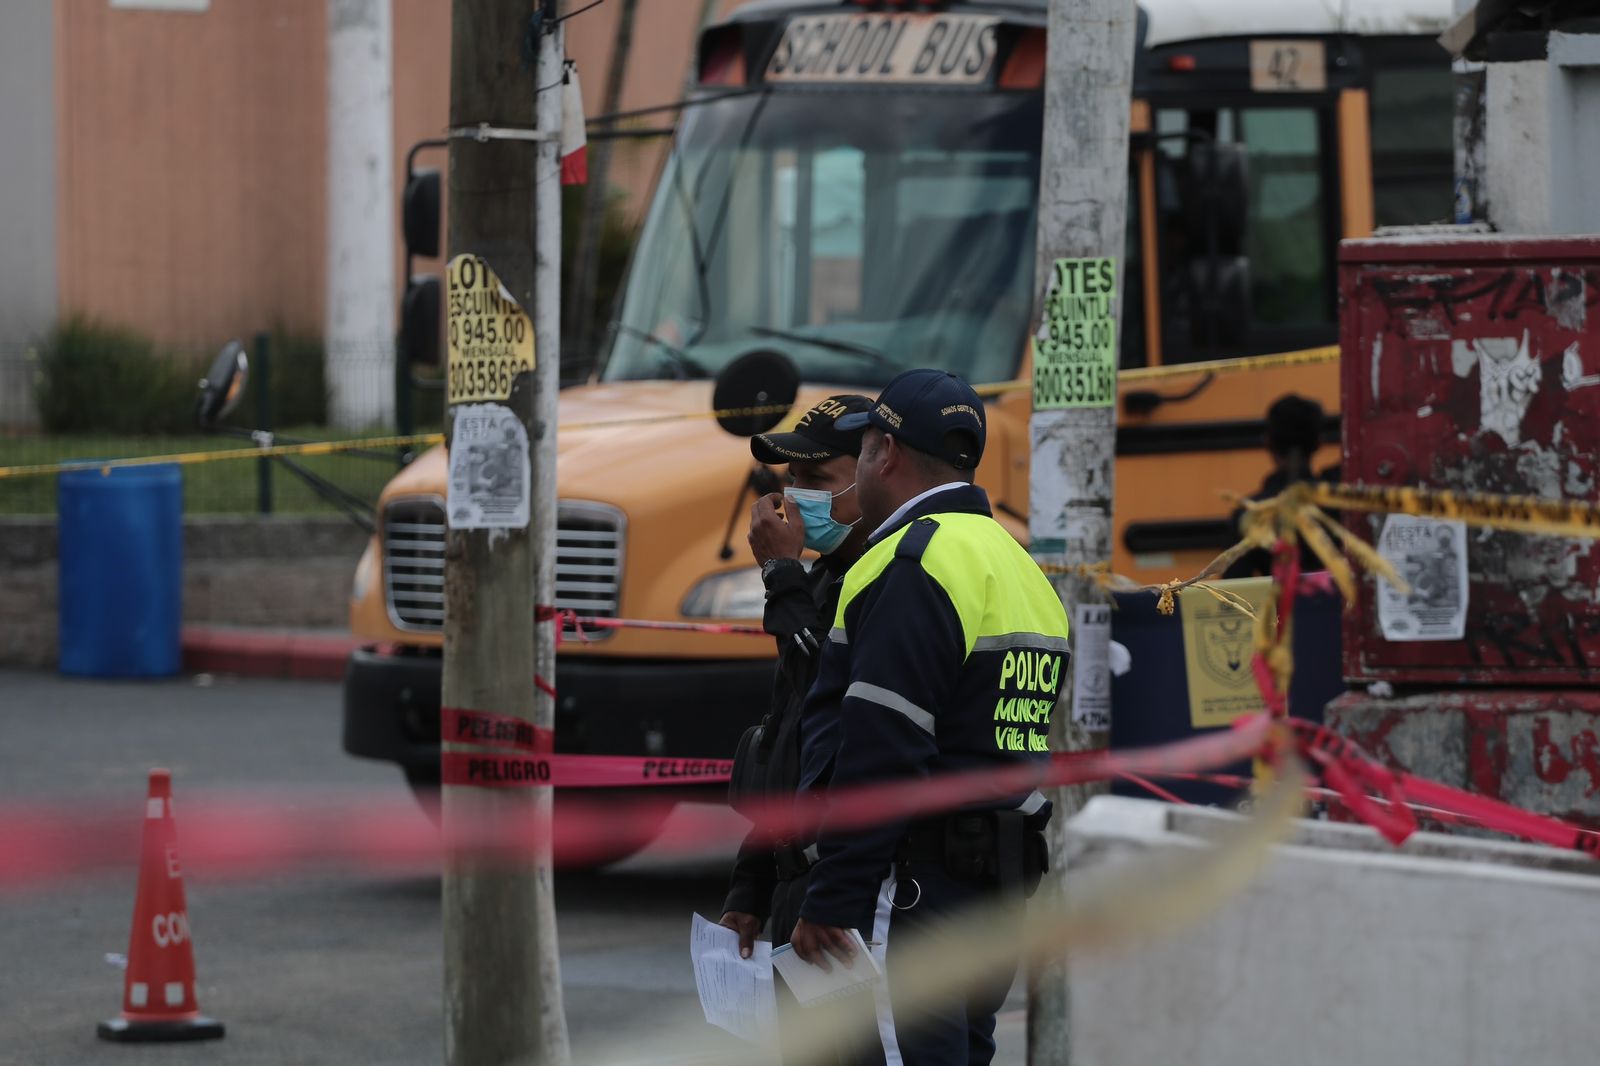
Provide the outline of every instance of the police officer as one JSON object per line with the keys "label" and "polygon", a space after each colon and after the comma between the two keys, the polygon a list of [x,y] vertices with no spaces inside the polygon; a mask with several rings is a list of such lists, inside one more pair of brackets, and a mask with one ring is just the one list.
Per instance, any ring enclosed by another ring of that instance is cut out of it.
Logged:
{"label": "police officer", "polygon": [[[860,395],[835,395],[824,400],[804,414],[792,432],[761,434],[751,439],[752,455],[762,463],[787,466],[789,486],[782,495],[766,495],[754,505],[748,539],[767,588],[763,625],[777,640],[778,666],[771,706],[762,723],[746,733],[735,756],[733,805],[794,796],[799,780],[798,708],[815,679],[820,653],[835,614],[844,573],[860,554],[867,535],[856,496],[856,464],[864,428],[838,430],[839,417],[868,411],[873,401]],[[738,853],[720,924],[739,932],[742,953],[747,957],[769,914],[775,943],[784,944],[796,921],[810,861],[804,848],[810,841],[773,843],[752,832]],[[809,570],[799,561],[805,547],[821,553]]]}
{"label": "police officer", "polygon": [[[868,414],[839,419],[839,429],[867,426],[856,474],[863,523],[872,527],[866,550],[846,576],[815,686],[802,708],[801,788],[829,796],[861,785],[1046,760],[1049,720],[1066,671],[1068,621],[1057,594],[1029,555],[993,517],[986,494],[971,483],[986,440],[982,402],[968,384],[943,371],[914,369],[893,379]],[[824,968],[854,956],[848,929],[862,932],[887,969],[887,989],[878,989],[878,1046],[868,1059],[913,1065],[990,1063],[996,1015],[1014,976],[945,1001],[914,1003],[897,993],[897,948],[906,933],[936,932],[972,905],[1009,896],[1021,902],[1043,871],[1049,802],[1033,790],[955,812],[861,830],[833,829],[824,817],[804,902],[792,938],[797,955]]]}

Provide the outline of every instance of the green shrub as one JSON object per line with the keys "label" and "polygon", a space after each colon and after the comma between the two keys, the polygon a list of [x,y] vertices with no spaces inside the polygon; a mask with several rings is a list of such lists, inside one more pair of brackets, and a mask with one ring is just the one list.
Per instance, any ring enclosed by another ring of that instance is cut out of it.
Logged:
{"label": "green shrub", "polygon": [[[59,323],[39,350],[36,398],[42,426],[47,432],[134,435],[190,434],[196,431],[193,416],[198,384],[222,344],[203,351],[180,353],[164,350],[138,332],[76,316]],[[327,391],[322,340],[278,329],[270,333],[272,423],[275,427],[326,425]],[[256,397],[260,381],[259,349],[253,338],[244,337],[252,367],[244,396],[226,422],[252,429],[257,423]]]}
{"label": "green shrub", "polygon": [[151,340],[131,330],[101,324],[77,315],[56,325],[39,351],[36,401],[42,426],[47,432],[146,435],[192,432],[197,381],[204,375],[203,360],[161,352]]}

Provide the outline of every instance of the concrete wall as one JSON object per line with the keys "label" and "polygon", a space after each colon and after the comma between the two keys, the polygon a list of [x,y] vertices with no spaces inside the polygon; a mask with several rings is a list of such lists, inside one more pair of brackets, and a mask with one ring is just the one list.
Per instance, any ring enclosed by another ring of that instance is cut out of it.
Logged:
{"label": "concrete wall", "polygon": [[1485,138],[1490,220],[1503,232],[1525,234],[1600,233],[1600,191],[1596,190],[1595,176],[1600,173],[1600,34],[1549,34],[1546,58],[1487,64]]}
{"label": "concrete wall", "polygon": [[1590,827],[1600,827],[1600,692],[1593,688],[1530,687],[1518,689],[1479,687],[1384,698],[1353,691],[1331,702],[1325,710],[1325,724],[1393,768]]}
{"label": "concrete wall", "polygon": [[1547,117],[1549,73],[1547,61],[1541,60],[1489,64],[1487,73],[1485,147],[1490,218],[1498,230],[1510,233],[1550,234],[1550,124]]}
{"label": "concrete wall", "polygon": [[[368,537],[343,517],[207,516],[185,521],[183,613],[187,624],[346,628],[350,582]],[[55,665],[57,644],[57,570],[56,529],[53,517],[0,518],[0,664],[50,668]]]}
{"label": "concrete wall", "polygon": [[325,163],[326,23],[321,0],[214,4],[206,13],[116,9],[101,0],[56,0],[61,128],[59,230],[62,312],[81,312],[138,329],[167,343],[205,349],[233,334],[269,327],[275,321],[312,334],[321,330]]}
{"label": "concrete wall", "polygon": [[1600,128],[1600,34],[1551,33],[1548,46],[1551,72],[1550,107],[1552,130],[1551,156],[1552,222],[1557,233],[1600,233]]}
{"label": "concrete wall", "polygon": [[[139,328],[168,342],[207,348],[233,334],[280,323],[319,335],[324,323],[327,153],[328,25],[325,0],[215,3],[204,13],[117,9],[102,0],[55,0],[55,52],[59,68],[61,304],[64,310],[79,310]],[[440,135],[447,122],[450,6],[446,0],[392,0],[395,189],[402,184],[405,152],[419,139]],[[650,0],[639,5],[623,108],[678,100],[703,0]],[[568,50],[580,64],[590,114],[599,112],[619,5],[611,2],[568,23]],[[0,56],[22,50],[50,69],[49,18],[25,35],[10,33],[14,9],[49,9],[49,3],[0,4]],[[623,142],[615,177],[640,204],[659,160],[661,144]],[[0,219],[13,215],[11,191],[0,186]],[[442,166],[443,155],[430,152],[420,163]]]}
{"label": "concrete wall", "polygon": [[[61,315],[78,313],[137,329],[167,344],[208,354],[225,339],[280,325],[313,336],[324,331],[327,269],[328,0],[230,0],[187,10],[118,6],[103,0],[9,0],[0,4],[0,326],[0,426],[32,422],[31,381],[20,353]],[[406,152],[413,143],[442,134],[448,120],[449,0],[392,0],[394,188],[402,187]],[[727,12],[740,0],[651,0],[639,4],[621,105],[625,109],[679,100],[702,11]],[[620,4],[609,2],[584,13],[567,24],[568,51],[580,65],[590,115],[600,113]],[[625,190],[632,213],[641,213],[666,148],[665,139],[616,141],[610,181]],[[386,396],[388,377],[375,362],[375,394]],[[444,166],[443,152],[422,154],[421,166]],[[652,127],[673,124],[669,113],[639,121]],[[395,239],[396,278],[403,274],[403,249]]]}
{"label": "concrete wall", "polygon": [[55,78],[53,17],[50,3],[34,1],[0,4],[0,148],[0,293],[0,426],[32,422],[31,377],[23,358],[29,344],[49,327],[56,310],[55,187]]}
{"label": "concrete wall", "polygon": [[[1589,1064],[1594,1061],[1593,991],[1600,976],[1600,962],[1584,934],[1600,905],[1600,865],[1585,857],[1530,846],[1421,834],[1397,853],[1365,829],[1305,821],[1290,846],[1278,846],[1267,869],[1250,887],[1196,927],[1142,947],[1074,953],[1069,964],[1073,1066],[1180,1063],[1196,1066],[1345,1066],[1350,1063],[1404,1063],[1408,1066],[1460,1066],[1467,1063]],[[1067,888],[1158,851],[1193,848],[1231,815],[1104,796],[1070,823]]]}

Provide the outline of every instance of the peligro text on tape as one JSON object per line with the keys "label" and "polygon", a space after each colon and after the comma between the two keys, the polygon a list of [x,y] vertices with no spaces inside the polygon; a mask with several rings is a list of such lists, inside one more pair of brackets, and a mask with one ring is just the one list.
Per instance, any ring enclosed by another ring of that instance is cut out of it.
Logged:
{"label": "peligro text on tape", "polygon": [[1524,533],[1583,538],[1600,538],[1600,507],[1584,501],[1419,489],[1411,487],[1374,487],[1351,485],[1319,485],[1311,487],[1311,501],[1326,508],[1371,512],[1383,512],[1461,521],[1469,525]]}
{"label": "peligro text on tape", "polygon": [[554,751],[554,731],[538,727],[514,716],[444,706],[441,710],[441,737],[446,742],[505,748],[540,754],[548,754]]}
{"label": "peligro text on tape", "polygon": [[722,783],[732,778],[732,760],[584,755],[511,755],[446,752],[441,755],[442,780],[446,785],[503,788],[551,786],[565,788],[600,788]]}

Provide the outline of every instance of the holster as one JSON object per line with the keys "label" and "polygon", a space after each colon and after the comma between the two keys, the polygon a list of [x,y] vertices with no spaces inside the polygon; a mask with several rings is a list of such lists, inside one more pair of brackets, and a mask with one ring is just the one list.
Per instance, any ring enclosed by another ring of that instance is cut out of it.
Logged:
{"label": "holster", "polygon": [[738,812],[748,814],[765,796],[765,787],[767,746],[762,743],[765,731],[765,722],[746,728],[737,744],[728,789],[728,801],[731,808]]}
{"label": "holster", "polygon": [[786,840],[776,842],[773,851],[774,864],[780,880],[789,880],[806,875],[814,864],[805,850]]}
{"label": "holster", "polygon": [[1027,817],[1018,811],[958,812],[913,824],[897,852],[898,861],[936,863],[955,880],[1000,887],[1002,891],[1019,891],[1031,898],[1048,866],[1048,845],[1041,831],[1029,827]]}

